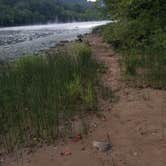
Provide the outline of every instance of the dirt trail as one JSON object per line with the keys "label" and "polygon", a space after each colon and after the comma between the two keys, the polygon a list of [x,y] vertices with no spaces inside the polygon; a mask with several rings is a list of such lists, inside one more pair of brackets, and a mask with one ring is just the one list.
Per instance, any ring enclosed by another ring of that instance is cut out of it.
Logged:
{"label": "dirt trail", "polygon": [[[101,99],[100,106],[106,119],[105,120],[96,118],[92,119],[91,124],[95,124],[94,131],[81,141],[77,143],[69,143],[55,147],[49,146],[51,147],[46,146],[29,155],[24,155],[23,160],[24,166],[148,166],[166,166],[166,91],[150,89],[151,88],[143,89],[129,88],[121,79],[119,61],[118,57],[107,44],[103,42],[101,38],[92,34],[88,39],[92,48],[93,54],[100,62],[104,62],[108,68],[107,72],[102,77],[102,81],[104,85],[113,90],[115,94],[120,99],[113,103]],[[93,140],[105,140],[106,134],[110,135],[113,148],[111,153],[103,153],[98,151],[92,147]],[[5,166],[16,166],[16,160],[15,162],[12,157],[5,162]],[[72,154],[69,156],[61,156],[60,154],[65,148],[69,149]]]}

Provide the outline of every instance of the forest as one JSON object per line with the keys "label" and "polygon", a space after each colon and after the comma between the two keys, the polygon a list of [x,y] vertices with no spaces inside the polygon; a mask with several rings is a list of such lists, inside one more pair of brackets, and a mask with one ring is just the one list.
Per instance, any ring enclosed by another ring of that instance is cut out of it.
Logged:
{"label": "forest", "polygon": [[24,25],[53,22],[63,22],[80,21],[97,20],[102,19],[105,17],[104,16],[101,12],[97,12],[96,7],[96,3],[90,2],[85,1],[87,0],[78,0],[80,1],[74,0],[70,1],[66,0],[25,0],[27,1],[21,0],[0,0],[0,26],[7,26]]}

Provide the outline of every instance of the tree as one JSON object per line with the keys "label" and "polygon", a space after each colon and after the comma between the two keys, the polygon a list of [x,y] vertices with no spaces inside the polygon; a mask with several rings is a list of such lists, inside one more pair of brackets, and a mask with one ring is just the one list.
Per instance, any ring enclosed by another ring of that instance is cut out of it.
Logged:
{"label": "tree", "polygon": [[[61,22],[66,22],[74,20],[94,20],[103,18],[96,14],[97,12],[95,8],[94,7],[94,3],[89,3],[85,0],[54,0],[4,0],[0,0],[0,7],[1,11],[0,18],[0,26],[9,26],[27,24],[42,23],[49,22],[53,22],[57,20]],[[88,14],[86,14],[86,9],[90,10]]]}

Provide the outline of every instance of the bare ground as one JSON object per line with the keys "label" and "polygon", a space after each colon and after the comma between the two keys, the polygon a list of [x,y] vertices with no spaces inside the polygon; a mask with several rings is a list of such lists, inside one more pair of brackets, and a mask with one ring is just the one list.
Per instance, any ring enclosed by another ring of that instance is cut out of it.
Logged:
{"label": "bare ground", "polygon": [[[166,91],[162,90],[156,90],[149,88],[141,89],[129,87],[122,79],[120,72],[119,58],[112,50],[110,46],[103,42],[101,38],[95,35],[90,35],[88,39],[93,51],[93,55],[97,60],[106,64],[108,68],[107,72],[102,77],[102,81],[105,86],[112,89],[115,95],[120,99],[112,104],[110,101],[101,99],[99,105],[105,118],[97,118],[95,117],[91,119],[91,131],[88,136],[87,136],[77,143],[68,142],[66,143],[62,143],[55,147],[51,146],[45,146],[37,150],[33,153],[28,154],[24,153],[22,159],[24,160],[19,160],[19,164],[25,166],[149,166],[166,166]],[[113,147],[111,152],[105,153],[98,151],[92,147],[92,142],[95,140],[99,141],[104,140],[109,133]],[[18,166],[17,159],[13,156],[9,156],[3,163],[4,166]],[[67,156],[60,155],[60,153],[65,150],[70,152],[71,154]]]}

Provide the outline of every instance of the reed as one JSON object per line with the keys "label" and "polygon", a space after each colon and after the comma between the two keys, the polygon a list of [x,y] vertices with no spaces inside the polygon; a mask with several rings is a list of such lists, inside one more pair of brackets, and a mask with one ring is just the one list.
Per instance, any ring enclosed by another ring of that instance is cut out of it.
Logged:
{"label": "reed", "polygon": [[62,135],[62,125],[63,127],[63,131],[68,132],[72,131],[70,123],[70,118],[77,114],[82,114],[88,111],[95,111],[96,103],[95,87],[97,75],[97,65],[91,57],[91,51],[89,47],[84,44],[73,44],[65,51],[59,51],[46,56],[29,56],[18,59],[11,63],[4,63],[0,68],[0,149],[7,151],[11,151],[16,147],[32,145],[42,141],[51,142]]}

